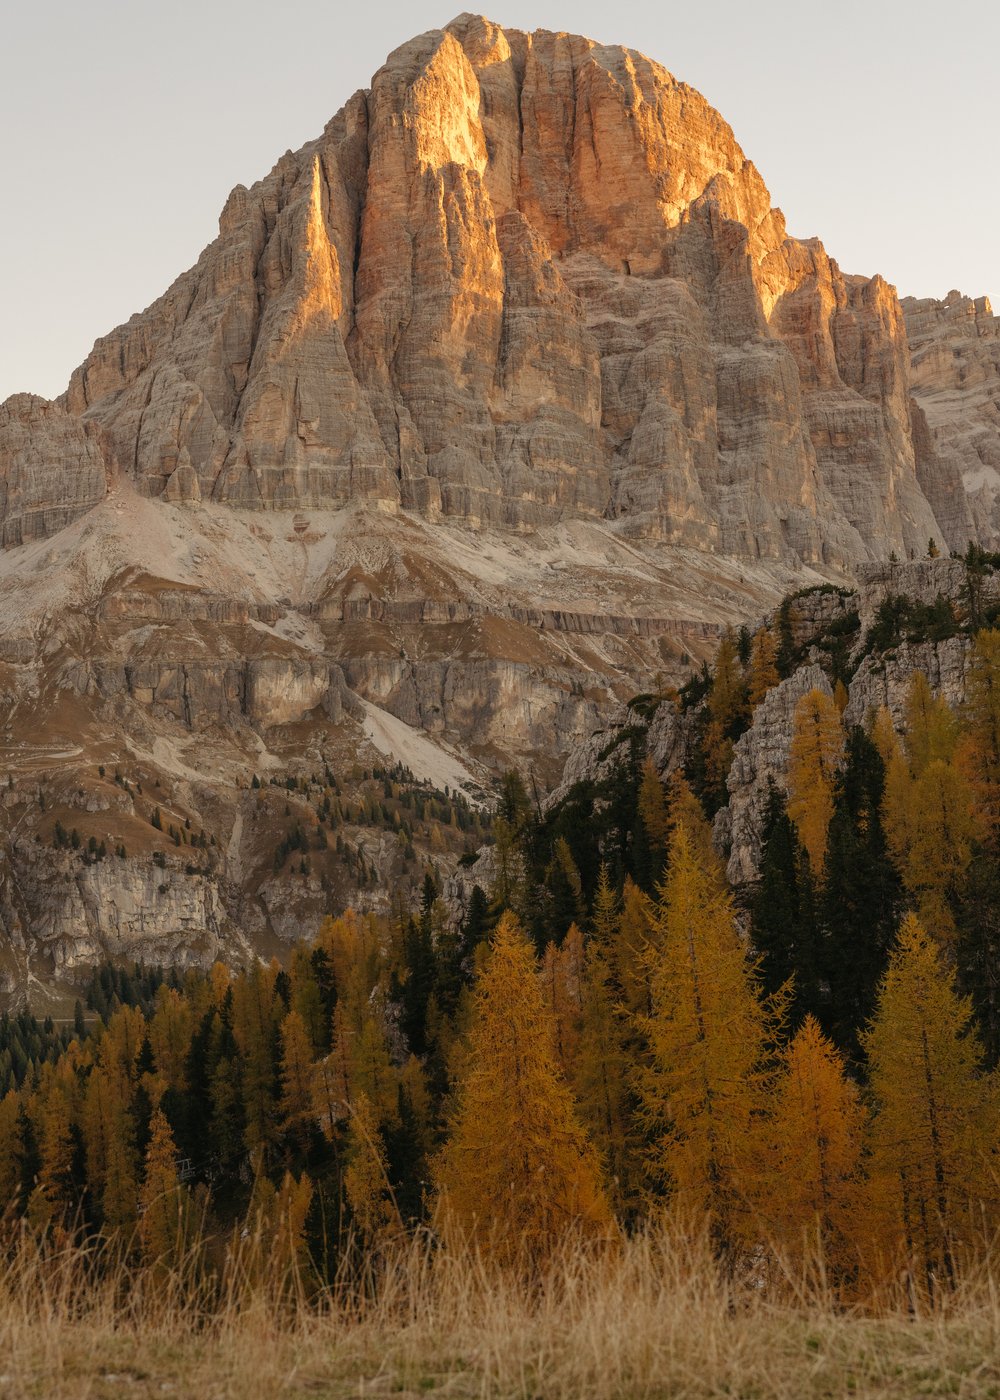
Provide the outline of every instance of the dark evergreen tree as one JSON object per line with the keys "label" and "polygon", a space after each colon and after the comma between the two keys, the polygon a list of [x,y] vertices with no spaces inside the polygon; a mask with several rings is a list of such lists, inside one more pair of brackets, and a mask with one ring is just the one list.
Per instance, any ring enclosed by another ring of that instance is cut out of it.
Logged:
{"label": "dark evergreen tree", "polygon": [[808,1013],[819,1014],[821,990],[818,972],[818,942],[813,884],[809,861],[787,812],[786,795],[771,781],[765,813],[763,846],[758,876],[750,895],[752,945],[760,960],[759,974],[764,990],[771,995],[792,980],[792,995],[788,1013],[792,1028],[797,1027]]}
{"label": "dark evergreen tree", "polygon": [[420,1057],[427,1051],[427,1020],[428,1002],[434,987],[436,973],[431,916],[432,905],[422,908],[419,918],[409,918],[404,929],[402,947],[404,966],[404,975],[395,993],[401,1009],[400,1024],[411,1051]]}
{"label": "dark evergreen tree", "polygon": [[825,1030],[847,1054],[859,1054],[859,1036],[873,1012],[877,987],[884,971],[901,912],[901,887],[887,849],[881,814],[885,777],[884,763],[872,739],[857,725],[848,733],[844,763],[836,785],[820,902],[823,941],[820,967],[827,986],[826,1006],[819,1018]]}
{"label": "dark evergreen tree", "polygon": [[462,950],[463,959],[468,959],[478,945],[487,938],[493,926],[489,900],[482,887],[477,884],[473,886],[465,916],[461,924]]}
{"label": "dark evergreen tree", "polygon": [[977,852],[966,874],[956,912],[959,936],[956,946],[957,973],[961,991],[972,997],[988,1062],[991,1067],[1000,1063],[1000,866],[993,851],[986,847]]}

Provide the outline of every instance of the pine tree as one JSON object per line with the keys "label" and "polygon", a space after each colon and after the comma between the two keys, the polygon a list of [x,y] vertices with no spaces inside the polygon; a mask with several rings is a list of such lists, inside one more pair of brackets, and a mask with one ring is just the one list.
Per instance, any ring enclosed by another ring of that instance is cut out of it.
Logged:
{"label": "pine tree", "polygon": [[669,814],[664,785],[651,759],[647,757],[644,762],[638,796],[638,808],[644,831],[648,865],[648,871],[644,872],[649,888],[661,878],[666,855],[669,832]]}
{"label": "pine tree", "polygon": [[277,1053],[277,1018],[281,1010],[275,999],[276,967],[255,963],[233,986],[233,1032],[241,1057],[241,1077],[245,1121],[244,1134],[247,1149],[252,1156],[268,1150],[275,1138],[277,1125],[276,1063]]}
{"label": "pine tree", "polygon": [[796,665],[797,651],[795,637],[796,611],[789,597],[785,597],[779,608],[776,624],[778,642],[777,665],[780,677],[784,679],[790,676]]}
{"label": "pine tree", "polygon": [[833,812],[834,785],[844,746],[844,737],[839,713],[832,699],[819,689],[812,689],[796,705],[789,760],[788,783],[789,790],[788,813],[796,827],[801,841],[808,855],[814,875],[819,876],[822,872],[826,851],[827,832]]}
{"label": "pine tree", "polygon": [[436,1160],[434,1174],[446,1218],[498,1257],[517,1258],[523,1248],[533,1257],[544,1256],[568,1229],[605,1234],[611,1225],[597,1157],[578,1122],[570,1093],[558,1069],[553,1046],[553,1027],[541,992],[533,952],[516,920],[508,914],[501,919],[493,936],[490,958],[476,983],[474,1017],[457,1087],[450,1138]]}
{"label": "pine tree", "polygon": [[652,1009],[637,1021],[649,1047],[649,1061],[640,1074],[638,1084],[643,1120],[651,1141],[650,1167],[655,1179],[665,1184],[682,1212],[697,1219],[707,1215],[721,1253],[731,1260],[751,1233],[751,1203],[758,1166],[766,1049],[776,1027],[760,997],[736,927],[733,904],[699,865],[683,824],[678,824],[671,846],[667,878],[653,916],[653,936],[646,953]]}
{"label": "pine tree", "polygon": [[790,984],[788,1014],[791,1027],[797,1027],[807,1014],[822,1015],[820,941],[816,920],[814,884],[809,860],[798,838],[797,830],[788,815],[785,796],[772,780],[765,809],[762,850],[757,878],[750,893],[751,941],[758,958],[758,974],[763,990],[771,995]]}
{"label": "pine tree", "polygon": [[732,759],[734,741],[743,727],[748,711],[746,682],[740,669],[735,638],[731,628],[727,628],[722,637],[716,657],[711,686],[707,699],[707,722],[702,743],[706,790],[705,794],[713,808],[724,803],[726,778]]}
{"label": "pine tree", "polygon": [[960,988],[972,997],[988,1063],[994,1067],[1000,1062],[1000,865],[992,851],[984,849],[977,853],[964,876],[957,913],[958,935],[955,947],[956,965]]}
{"label": "pine tree", "polygon": [[848,734],[843,765],[837,776],[822,887],[817,901],[823,936],[813,966],[813,977],[826,986],[826,996],[814,1004],[822,1025],[841,1049],[853,1057],[859,1053],[859,1035],[873,1012],[876,990],[894,941],[903,892],[890,856],[881,817],[885,787],[885,766],[876,745],[857,725]]}
{"label": "pine tree", "polygon": [[419,918],[410,917],[404,926],[402,951],[404,966],[403,979],[398,998],[401,1009],[401,1028],[412,1052],[422,1056],[427,1051],[427,1010],[436,975],[436,967],[432,929],[432,912],[436,899],[436,890],[425,903]]}
{"label": "pine tree", "polygon": [[880,991],[875,1019],[864,1037],[874,1109],[870,1134],[870,1218],[858,1220],[870,1253],[877,1246],[890,1263],[901,1257],[910,1272],[913,1286],[931,1296],[954,1279],[961,1256],[999,1223],[996,1171],[997,1087],[981,1073],[982,1049],[972,1025],[971,1002],[958,996],[940,952],[912,914],[905,918]]}

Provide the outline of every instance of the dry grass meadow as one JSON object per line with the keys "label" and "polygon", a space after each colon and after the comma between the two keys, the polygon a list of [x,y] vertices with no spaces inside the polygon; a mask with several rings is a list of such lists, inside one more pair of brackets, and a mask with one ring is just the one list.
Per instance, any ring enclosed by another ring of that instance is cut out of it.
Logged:
{"label": "dry grass meadow", "polygon": [[903,1296],[864,1313],[834,1306],[819,1286],[800,1291],[788,1283],[725,1283],[701,1247],[647,1235],[600,1257],[570,1248],[531,1284],[491,1273],[467,1255],[447,1254],[419,1241],[403,1248],[364,1283],[341,1286],[318,1299],[244,1279],[210,1301],[188,1280],[90,1266],[78,1250],[42,1259],[28,1242],[11,1251],[0,1285],[0,1396],[53,1400],[169,1396],[206,1400],[275,1400],[279,1397],[516,1397],[520,1400],[612,1400],[652,1397],[806,1400],[822,1397],[960,1397],[977,1400],[1000,1396],[1000,1299],[990,1276],[970,1277],[934,1311],[914,1311]]}

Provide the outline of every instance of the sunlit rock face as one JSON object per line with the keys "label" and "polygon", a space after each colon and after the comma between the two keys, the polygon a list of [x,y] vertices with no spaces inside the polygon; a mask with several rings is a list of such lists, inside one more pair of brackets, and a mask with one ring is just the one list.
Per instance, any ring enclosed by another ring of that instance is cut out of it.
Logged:
{"label": "sunlit rock face", "polygon": [[916,477],[906,333],[895,291],[882,280],[845,277],[817,241],[795,241],[727,124],[698,94],[642,55],[570,35],[510,31],[466,14],[403,45],[307,148],[289,154],[253,189],[236,188],[224,208],[219,237],[159,301],[99,342],[66,393],[67,410],[105,428],[114,458],[146,494],[254,508],[332,508],[353,500],[522,532],[571,518],[611,520],[622,534],[746,557],[811,562],[832,568],[925,546],[929,536],[946,534]]}

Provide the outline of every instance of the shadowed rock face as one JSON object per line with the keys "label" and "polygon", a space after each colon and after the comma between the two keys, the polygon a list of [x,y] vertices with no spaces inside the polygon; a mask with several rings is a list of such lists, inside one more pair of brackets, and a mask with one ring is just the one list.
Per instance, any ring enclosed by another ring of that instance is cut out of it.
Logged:
{"label": "shadowed rock face", "polygon": [[[971,539],[994,551],[1000,546],[1000,320],[994,316],[988,298],[971,299],[954,290],[943,300],[907,298],[902,302],[911,349],[911,377],[914,400],[914,430],[918,472],[948,539],[962,550]],[[958,489],[948,490],[949,483],[958,481]]]}
{"label": "shadowed rock face", "polygon": [[66,413],[60,407],[36,396],[21,394],[0,403],[0,547],[11,547],[50,537],[104,499],[107,490],[106,467],[98,425]]}
{"label": "shadowed rock face", "polygon": [[[66,411],[106,430],[110,461],[145,493],[175,501],[208,499],[245,508],[331,508],[361,498],[424,515],[523,531],[574,518],[607,518],[623,534],[735,555],[848,568],[860,560],[918,548],[944,532],[917,481],[911,425],[909,358],[899,301],[885,281],[845,277],[817,242],[790,239],[761,179],[720,116],[697,93],[639,54],[568,35],[506,31],[482,18],[466,15],[401,47],[309,146],[285,156],[262,182],[229,196],[217,239],[156,304],[98,342],[65,394]],[[82,469],[68,451],[66,478]]]}

